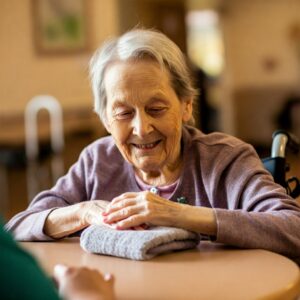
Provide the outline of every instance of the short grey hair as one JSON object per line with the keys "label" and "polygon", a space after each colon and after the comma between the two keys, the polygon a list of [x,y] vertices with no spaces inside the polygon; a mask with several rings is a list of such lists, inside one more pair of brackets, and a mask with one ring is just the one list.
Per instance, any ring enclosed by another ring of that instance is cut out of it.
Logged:
{"label": "short grey hair", "polygon": [[108,40],[97,50],[91,59],[90,64],[90,76],[94,99],[94,109],[104,123],[106,119],[106,112],[107,98],[104,83],[104,79],[105,71],[109,64],[118,61],[122,61],[146,59],[150,58],[157,62],[160,66],[169,70],[171,78],[171,84],[178,98],[182,101],[186,99],[194,99],[197,93],[193,86],[189,70],[184,55],[176,44],[163,34],[154,30],[138,29],[134,29],[126,33],[119,37]]}

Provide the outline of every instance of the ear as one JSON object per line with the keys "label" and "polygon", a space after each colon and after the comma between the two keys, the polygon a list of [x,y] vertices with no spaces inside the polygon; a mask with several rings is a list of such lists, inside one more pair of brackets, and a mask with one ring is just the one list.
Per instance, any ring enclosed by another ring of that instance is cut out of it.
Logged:
{"label": "ear", "polygon": [[193,112],[193,102],[192,98],[187,98],[189,99],[183,99],[182,104],[182,120],[185,124],[186,123],[191,120]]}

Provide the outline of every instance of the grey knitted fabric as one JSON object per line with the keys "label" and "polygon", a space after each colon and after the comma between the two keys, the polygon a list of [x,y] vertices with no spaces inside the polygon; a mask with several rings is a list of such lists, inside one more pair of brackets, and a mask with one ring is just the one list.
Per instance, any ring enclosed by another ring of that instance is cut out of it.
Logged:
{"label": "grey knitted fabric", "polygon": [[83,231],[81,235],[80,242],[81,247],[88,252],[93,253],[115,256],[137,260],[147,260],[157,255],[180,250],[190,249],[196,247],[200,240],[199,234],[182,229],[170,227],[152,227],[146,230],[117,230],[104,226],[92,225]]}

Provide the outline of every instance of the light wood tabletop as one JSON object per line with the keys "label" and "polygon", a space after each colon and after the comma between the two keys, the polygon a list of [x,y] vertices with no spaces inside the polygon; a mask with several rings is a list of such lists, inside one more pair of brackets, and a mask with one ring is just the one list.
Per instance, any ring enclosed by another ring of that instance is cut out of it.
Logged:
{"label": "light wood tabletop", "polygon": [[148,261],[136,261],[120,258],[101,255],[90,254],[81,249],[77,237],[54,242],[22,242],[22,246],[35,256],[45,271],[51,276],[55,264],[62,263],[72,266],[78,266],[83,265],[98,269],[104,273],[108,272],[114,274],[116,278],[115,286],[117,299],[183,299],[187,300],[200,299],[233,299],[296,299],[300,289],[300,272],[297,264],[285,257],[265,250],[249,250],[237,249],[218,244],[207,242],[202,242],[197,249],[172,253],[156,257]]}

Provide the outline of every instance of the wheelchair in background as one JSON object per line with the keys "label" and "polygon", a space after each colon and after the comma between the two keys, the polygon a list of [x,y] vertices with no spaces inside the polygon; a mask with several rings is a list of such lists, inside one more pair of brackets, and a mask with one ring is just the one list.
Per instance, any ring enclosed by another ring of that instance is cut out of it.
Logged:
{"label": "wheelchair in background", "polygon": [[278,130],[273,133],[272,139],[273,137],[271,152],[271,157],[266,158],[262,159],[265,168],[271,173],[274,178],[274,182],[278,183],[284,187],[289,195],[293,198],[297,198],[300,194],[300,183],[297,177],[286,178],[286,172],[290,171],[290,167],[286,160],[286,152],[289,151],[293,152],[294,154],[298,154],[300,149],[300,144],[296,137],[284,130]]}

